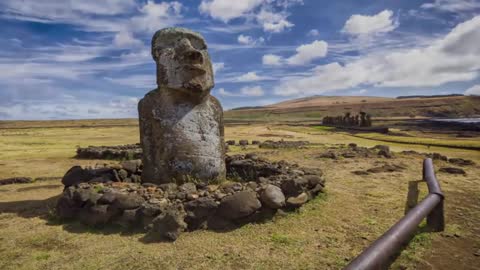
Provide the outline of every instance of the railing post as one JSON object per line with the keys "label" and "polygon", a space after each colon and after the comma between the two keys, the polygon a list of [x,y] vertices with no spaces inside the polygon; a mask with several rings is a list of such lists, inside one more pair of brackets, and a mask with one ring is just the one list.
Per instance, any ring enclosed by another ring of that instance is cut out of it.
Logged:
{"label": "railing post", "polygon": [[445,227],[444,216],[444,202],[442,199],[439,204],[435,207],[427,217],[427,225],[429,230],[433,232],[439,232],[444,231]]}

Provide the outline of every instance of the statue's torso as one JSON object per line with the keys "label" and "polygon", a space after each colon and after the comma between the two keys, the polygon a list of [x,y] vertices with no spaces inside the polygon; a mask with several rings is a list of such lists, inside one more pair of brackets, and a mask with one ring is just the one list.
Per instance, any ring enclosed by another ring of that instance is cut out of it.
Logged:
{"label": "statue's torso", "polygon": [[224,148],[222,108],[217,100],[212,96],[208,96],[200,102],[186,98],[175,91],[162,89],[152,91],[146,95],[139,104],[141,142],[144,150],[143,158],[144,168],[141,181],[158,183],[171,182],[173,178],[182,181],[188,181],[190,177],[202,180],[212,180],[225,178]]}

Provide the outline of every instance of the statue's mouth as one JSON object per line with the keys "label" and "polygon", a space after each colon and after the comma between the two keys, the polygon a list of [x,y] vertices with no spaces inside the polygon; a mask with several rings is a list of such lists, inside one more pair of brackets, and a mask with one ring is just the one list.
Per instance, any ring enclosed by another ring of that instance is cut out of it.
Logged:
{"label": "statue's mouth", "polygon": [[204,65],[196,64],[187,64],[182,66],[185,72],[186,71],[193,73],[191,74],[195,76],[203,75],[207,72],[206,71],[203,66]]}

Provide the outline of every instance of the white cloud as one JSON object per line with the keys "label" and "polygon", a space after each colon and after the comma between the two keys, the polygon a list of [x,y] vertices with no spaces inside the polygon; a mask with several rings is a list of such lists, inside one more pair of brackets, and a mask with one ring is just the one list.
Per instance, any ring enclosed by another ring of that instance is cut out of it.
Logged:
{"label": "white cloud", "polygon": [[227,22],[232,19],[240,17],[251,11],[262,4],[265,0],[243,0],[239,1],[223,0],[202,0],[202,1],[199,7],[200,12],[207,14],[214,18]]}
{"label": "white cloud", "polygon": [[328,44],[324,41],[316,40],[309,44],[300,45],[296,49],[296,53],[288,58],[284,59],[283,57],[277,55],[271,54],[264,55],[262,58],[262,63],[265,65],[275,66],[279,66],[283,64],[294,65],[305,65],[310,63],[316,59],[325,57],[327,53],[328,49]]}
{"label": "white cloud", "polygon": [[361,85],[368,85],[380,87],[417,87],[438,86],[448,82],[469,81],[478,77],[480,69],[480,49],[477,44],[480,44],[480,15],[470,20],[458,25],[444,37],[433,41],[431,45],[423,48],[402,49],[369,54],[342,65],[336,62],[319,66],[311,70],[311,74],[302,78],[286,79],[273,91],[277,94],[282,95],[316,94],[334,90],[344,89]]}
{"label": "white cloud", "polygon": [[220,20],[226,23],[235,18],[246,18],[247,22],[251,22],[252,17],[262,27],[265,32],[278,33],[294,26],[295,25],[286,19],[289,15],[286,11],[290,6],[298,4],[303,4],[303,0],[243,0],[239,1],[223,0],[202,0],[199,9],[201,13],[208,15],[213,18]]}
{"label": "white cloud", "polygon": [[221,89],[217,89],[219,90],[217,91],[220,96],[228,97],[239,96],[238,94],[235,94],[228,91],[223,88],[219,88]]}
{"label": "white cloud", "polygon": [[314,37],[316,37],[320,34],[318,30],[316,29],[311,29],[307,34],[307,36]]}
{"label": "white cloud", "polygon": [[214,62],[212,65],[212,66],[214,73],[215,74],[219,72],[219,71],[224,69],[225,67],[225,63],[223,62]]}
{"label": "white cloud", "polygon": [[389,32],[393,30],[398,26],[392,17],[393,16],[393,12],[389,10],[385,10],[373,16],[355,14],[350,17],[346,22],[342,30],[344,32],[348,34],[357,36],[360,35],[365,35],[383,33]]}
{"label": "white cloud", "polygon": [[176,1],[172,2],[166,2],[156,3],[152,1],[148,1],[145,5],[140,8],[141,15],[131,18],[131,20],[129,28],[133,31],[137,31],[141,30],[150,33],[152,33],[159,29],[176,24],[176,19],[180,18],[179,17],[183,7],[181,3]]}
{"label": "white cloud", "polygon": [[243,95],[248,96],[253,96],[257,97],[265,95],[264,94],[264,90],[259,86],[255,86],[251,87],[244,87],[240,89],[240,91]]}
{"label": "white cloud", "polygon": [[426,9],[434,9],[442,11],[457,12],[469,11],[471,10],[480,9],[480,2],[477,0],[435,0],[434,2],[430,3],[426,3],[421,5],[421,8]]}
{"label": "white cloud", "polygon": [[475,85],[467,89],[464,93],[466,95],[473,95],[480,96],[480,85]]}
{"label": "white cloud", "polygon": [[133,75],[119,78],[115,78],[107,77],[105,79],[116,84],[130,87],[135,88],[144,89],[147,91],[156,88],[156,78],[154,74],[150,75]]}
{"label": "white cloud", "polygon": [[284,12],[276,12],[269,10],[266,8],[262,8],[260,12],[256,16],[257,21],[263,26],[264,31],[269,32],[278,33],[283,31],[294,26],[295,25],[287,20],[288,14]]}
{"label": "white cloud", "polygon": [[260,45],[264,43],[265,41],[266,40],[262,37],[256,39],[250,36],[241,34],[237,38],[238,43],[251,46]]}
{"label": "white cloud", "polygon": [[326,56],[328,48],[328,44],[324,41],[319,41],[317,40],[311,43],[299,46],[296,50],[297,53],[286,60],[287,63],[291,65],[303,65],[307,64],[316,59],[321,58]]}
{"label": "white cloud", "polygon": [[248,72],[238,77],[235,81],[238,82],[245,82],[258,81],[270,79],[268,77],[260,76],[255,73],[257,72]]}
{"label": "white cloud", "polygon": [[282,57],[277,55],[271,54],[267,54],[262,57],[262,61],[263,65],[278,66],[280,66],[282,63]]}
{"label": "white cloud", "polygon": [[240,93],[235,93],[228,91],[223,88],[218,89],[217,93],[221,96],[226,97],[259,97],[264,95],[264,90],[259,86],[254,86],[252,87],[244,87],[240,89]]}
{"label": "white cloud", "polygon": [[132,33],[131,33],[127,31],[124,31],[117,33],[114,38],[113,42],[116,46],[121,47],[134,47],[143,45],[142,41],[139,40],[133,37]]}

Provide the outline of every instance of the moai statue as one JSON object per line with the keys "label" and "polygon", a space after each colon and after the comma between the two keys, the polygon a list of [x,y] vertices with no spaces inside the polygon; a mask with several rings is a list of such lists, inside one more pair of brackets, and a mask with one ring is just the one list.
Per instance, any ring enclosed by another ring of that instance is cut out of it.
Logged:
{"label": "moai statue", "polygon": [[348,113],[345,113],[344,120],[344,125],[349,126],[350,124],[350,112],[346,112]]}
{"label": "moai statue", "polygon": [[359,115],[357,115],[359,114],[355,115],[354,125],[357,126],[359,125]]}
{"label": "moai statue", "polygon": [[372,126],[372,122],[371,117],[368,113],[366,116],[366,125],[367,127],[371,127]]}
{"label": "moai statue", "polygon": [[146,182],[159,184],[171,182],[186,182],[190,180],[215,181],[224,179],[226,174],[223,112],[221,105],[217,99],[209,94],[214,85],[213,71],[205,40],[200,34],[184,28],[166,28],[156,32],[152,40],[152,55],[157,67],[157,82],[158,88],[149,92],[138,104],[140,128],[140,139],[143,152],[143,161],[142,182]]}
{"label": "moai statue", "polygon": [[362,127],[366,126],[366,119],[365,117],[366,113],[364,112],[360,112],[360,126]]}

